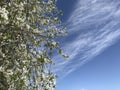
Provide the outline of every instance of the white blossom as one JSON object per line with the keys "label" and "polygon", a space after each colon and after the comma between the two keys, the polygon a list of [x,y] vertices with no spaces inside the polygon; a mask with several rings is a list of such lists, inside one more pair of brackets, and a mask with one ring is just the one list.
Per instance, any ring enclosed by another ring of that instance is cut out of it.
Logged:
{"label": "white blossom", "polygon": [[8,69],[7,72],[8,75],[13,75],[13,71],[10,69]]}
{"label": "white blossom", "polygon": [[8,14],[9,12],[5,9],[7,8],[1,8],[0,6],[0,14],[3,19],[8,20]]}
{"label": "white blossom", "polygon": [[30,29],[30,25],[26,24],[26,28],[29,30]]}

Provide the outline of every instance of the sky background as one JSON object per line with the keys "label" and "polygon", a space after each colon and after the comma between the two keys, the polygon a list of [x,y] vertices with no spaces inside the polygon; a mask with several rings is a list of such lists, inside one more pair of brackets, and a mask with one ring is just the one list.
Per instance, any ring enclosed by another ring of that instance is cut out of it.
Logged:
{"label": "sky background", "polygon": [[67,24],[67,27],[68,35],[64,37],[60,38],[60,45],[66,53],[70,56],[68,60],[63,60],[60,56],[56,56],[54,57],[56,65],[54,67],[54,71],[57,73],[58,77],[57,82],[57,86],[55,90],[120,90],[120,1],[118,0],[58,0],[57,6],[60,9],[64,12],[63,16],[60,17],[62,21],[63,24]]}

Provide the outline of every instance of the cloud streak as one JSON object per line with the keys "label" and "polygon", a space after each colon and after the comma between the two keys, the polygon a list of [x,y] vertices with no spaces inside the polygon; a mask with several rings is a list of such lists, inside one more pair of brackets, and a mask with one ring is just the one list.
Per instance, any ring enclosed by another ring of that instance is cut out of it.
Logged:
{"label": "cloud streak", "polygon": [[67,22],[69,25],[67,26],[68,30],[68,36],[67,36],[62,40],[63,44],[61,45],[66,52],[70,57],[68,61],[61,60],[59,56],[54,57],[56,65],[55,64],[54,70],[59,74],[64,74],[64,76],[75,70],[79,67],[83,65],[99,54],[107,48],[112,45],[119,40],[120,40],[120,8],[120,4],[119,0],[78,0],[77,4],[76,4],[75,8],[71,14]]}

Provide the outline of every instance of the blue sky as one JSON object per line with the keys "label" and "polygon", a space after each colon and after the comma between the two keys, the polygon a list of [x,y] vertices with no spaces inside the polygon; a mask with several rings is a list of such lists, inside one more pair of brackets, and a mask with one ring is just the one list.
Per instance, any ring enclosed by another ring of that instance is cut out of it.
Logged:
{"label": "blue sky", "polygon": [[54,57],[56,65],[55,65],[54,69],[55,71],[58,75],[57,88],[54,90],[120,90],[120,38],[120,6],[119,8],[120,3],[119,0],[68,0],[58,0],[57,4],[59,8],[63,10],[64,14],[61,18],[62,22],[67,24],[68,35],[60,39],[61,46],[63,49],[70,57],[68,60],[63,60],[61,57],[57,56]]}

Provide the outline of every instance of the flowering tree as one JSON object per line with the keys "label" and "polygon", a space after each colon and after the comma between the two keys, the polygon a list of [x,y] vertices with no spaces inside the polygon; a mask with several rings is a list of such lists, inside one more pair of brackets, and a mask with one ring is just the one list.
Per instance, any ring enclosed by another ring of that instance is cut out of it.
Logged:
{"label": "flowering tree", "polygon": [[[51,65],[53,65],[53,61],[51,57],[52,57],[53,51],[56,51],[61,54],[63,52],[62,51],[59,47],[58,42],[55,41],[55,38],[62,35],[66,32],[62,29],[60,29],[60,21],[58,17],[57,17],[60,12],[57,9],[56,4],[56,0],[0,0],[0,90],[52,90],[54,89],[56,84],[55,82],[55,78],[56,78],[55,74],[51,72]],[[62,56],[66,57],[65,55]]]}

